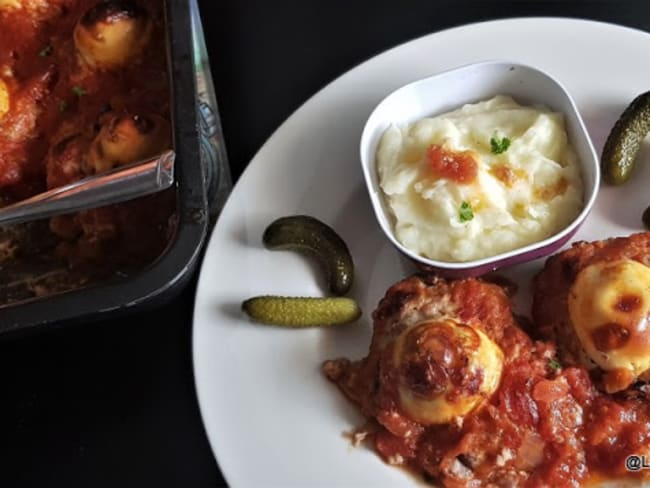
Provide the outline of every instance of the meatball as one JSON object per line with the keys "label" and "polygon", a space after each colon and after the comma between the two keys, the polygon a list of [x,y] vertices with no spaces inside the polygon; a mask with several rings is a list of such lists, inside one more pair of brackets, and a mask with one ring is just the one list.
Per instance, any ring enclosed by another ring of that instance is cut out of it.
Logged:
{"label": "meatball", "polygon": [[368,357],[359,363],[351,364],[345,359],[326,362],[324,368],[325,374],[336,383],[350,398],[361,406],[366,415],[394,423],[395,419],[400,418],[407,424],[429,425],[447,423],[479,407],[498,387],[504,358],[502,350],[519,348],[518,344],[528,344],[529,340],[521,330],[516,327],[507,295],[499,286],[472,279],[456,281],[448,281],[432,275],[419,275],[401,281],[390,288],[373,314],[374,334]]}
{"label": "meatball", "polygon": [[548,259],[544,268],[534,279],[533,319],[542,335],[557,342],[559,346],[560,357],[566,365],[585,365],[603,377],[600,386],[607,394],[624,390],[637,381],[650,379],[650,330],[648,323],[650,308],[650,233],[640,233],[627,237],[614,238],[602,241],[575,243],[571,248]]}
{"label": "meatball", "polygon": [[125,65],[141,55],[151,38],[153,27],[152,21],[148,13],[134,1],[128,0],[110,0],[98,3],[84,14],[75,27],[73,35],[76,48],[82,60],[90,67],[96,69],[114,69]]}
{"label": "meatball", "polygon": [[102,127],[99,133],[95,138],[90,147],[88,157],[83,169],[86,174],[100,173],[119,166],[137,162],[143,159],[156,156],[171,147],[171,131],[170,124],[163,118],[156,115],[136,114],[134,115],[112,116]]}

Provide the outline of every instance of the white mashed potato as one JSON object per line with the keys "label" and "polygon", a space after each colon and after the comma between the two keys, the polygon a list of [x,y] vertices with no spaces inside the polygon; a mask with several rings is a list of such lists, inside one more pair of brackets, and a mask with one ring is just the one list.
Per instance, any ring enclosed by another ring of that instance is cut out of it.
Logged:
{"label": "white mashed potato", "polygon": [[[394,218],[394,229],[397,239],[411,251],[435,260],[460,262],[488,257],[533,243],[553,235],[568,225],[581,212],[583,195],[579,166],[565,129],[563,115],[539,106],[533,107],[519,105],[511,97],[499,95],[489,100],[464,106],[458,110],[431,118],[426,118],[404,127],[391,126],[382,136],[377,153],[377,164],[380,185]],[[429,155],[432,145],[454,154],[466,152],[476,163],[476,176],[469,181],[460,182],[435,170]],[[505,151],[495,155],[494,142],[503,149],[505,138],[509,144]]]}

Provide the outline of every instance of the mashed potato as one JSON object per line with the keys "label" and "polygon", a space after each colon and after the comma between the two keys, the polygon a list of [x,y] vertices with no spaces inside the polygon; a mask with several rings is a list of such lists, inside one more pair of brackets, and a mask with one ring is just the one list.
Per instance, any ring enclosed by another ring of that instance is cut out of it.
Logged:
{"label": "mashed potato", "polygon": [[489,100],[465,106],[453,112],[420,120],[404,127],[391,126],[382,136],[377,153],[377,165],[380,185],[394,218],[394,229],[397,239],[411,251],[435,260],[460,262],[488,257],[533,243],[553,235],[568,225],[580,213],[583,198],[582,183],[576,156],[568,140],[562,114],[552,112],[543,107],[530,107],[519,105],[510,97],[499,95]]}

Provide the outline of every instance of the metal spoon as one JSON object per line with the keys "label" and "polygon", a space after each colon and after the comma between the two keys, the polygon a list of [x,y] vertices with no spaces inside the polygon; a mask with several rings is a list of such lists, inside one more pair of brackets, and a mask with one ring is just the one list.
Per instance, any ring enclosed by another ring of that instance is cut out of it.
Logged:
{"label": "metal spoon", "polygon": [[0,224],[12,224],[35,220],[121,202],[165,190],[174,184],[174,171],[175,151],[168,150],[156,158],[120,167],[104,173],[85,178],[70,184],[47,191],[0,209]]}

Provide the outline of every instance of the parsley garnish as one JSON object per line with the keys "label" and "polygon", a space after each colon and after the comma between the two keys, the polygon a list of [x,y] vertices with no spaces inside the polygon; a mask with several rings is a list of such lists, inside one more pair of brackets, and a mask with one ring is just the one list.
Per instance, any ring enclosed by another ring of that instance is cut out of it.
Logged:
{"label": "parsley garnish", "polygon": [[60,112],[63,112],[67,110],[68,106],[68,102],[65,100],[61,100],[59,103],[59,108]]}
{"label": "parsley garnish", "polygon": [[459,211],[459,218],[461,222],[467,222],[472,220],[474,216],[472,207],[471,206],[467,201],[463,201],[461,204]]}
{"label": "parsley garnish", "polygon": [[85,89],[83,87],[79,86],[73,86],[72,89],[73,93],[78,97],[80,98],[81,97],[87,93]]}
{"label": "parsley garnish", "polygon": [[52,45],[48,45],[42,49],[39,53],[39,56],[42,57],[48,57],[52,54],[53,50],[53,49]]}
{"label": "parsley garnish", "polygon": [[563,367],[562,366],[558,360],[554,358],[549,361],[548,365],[551,369],[555,370],[559,370]]}
{"label": "parsley garnish", "polygon": [[494,154],[501,154],[505,152],[509,147],[512,141],[506,137],[500,139],[495,131],[494,136],[490,139],[491,151]]}

